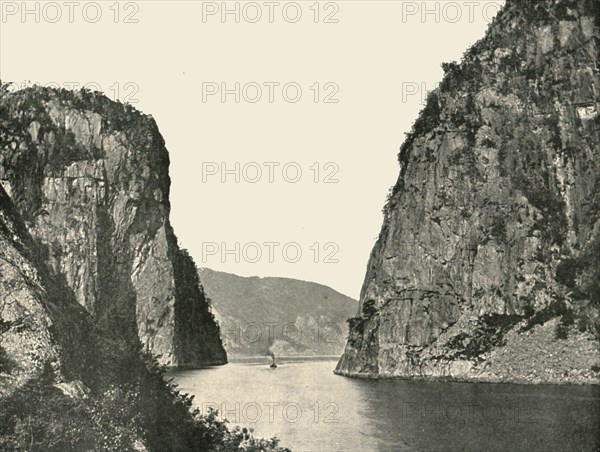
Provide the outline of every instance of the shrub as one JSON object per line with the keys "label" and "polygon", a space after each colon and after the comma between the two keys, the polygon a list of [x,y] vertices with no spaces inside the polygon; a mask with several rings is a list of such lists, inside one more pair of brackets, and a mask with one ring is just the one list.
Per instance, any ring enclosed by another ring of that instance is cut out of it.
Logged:
{"label": "shrub", "polygon": [[10,451],[25,450],[29,451],[70,452],[90,451],[116,452],[136,450],[136,443],[141,443],[150,451],[283,451],[288,450],[279,447],[277,437],[267,440],[254,438],[249,430],[237,427],[230,430],[226,421],[218,420],[216,411],[203,416],[192,405],[193,397],[180,393],[175,385],[164,381],[164,368],[146,354],[148,371],[143,379],[134,379],[128,383],[110,387],[100,393],[81,398],[70,398],[53,385],[54,377],[50,366],[7,399],[0,400],[0,450]]}

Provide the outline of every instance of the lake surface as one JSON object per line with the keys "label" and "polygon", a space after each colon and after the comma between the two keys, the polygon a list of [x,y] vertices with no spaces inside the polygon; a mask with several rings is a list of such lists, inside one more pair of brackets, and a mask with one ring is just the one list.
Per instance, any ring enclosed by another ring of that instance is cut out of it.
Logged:
{"label": "lake surface", "polygon": [[478,451],[561,451],[595,451],[600,444],[600,386],[542,386],[499,384],[443,383],[397,380],[360,380],[333,375],[336,360],[283,360],[277,369],[270,369],[266,358],[257,363],[246,362],[199,370],[173,371],[169,373],[182,391],[195,395],[195,403],[205,413],[211,405],[232,423],[253,428],[257,437],[280,437],[281,445],[296,451]]}

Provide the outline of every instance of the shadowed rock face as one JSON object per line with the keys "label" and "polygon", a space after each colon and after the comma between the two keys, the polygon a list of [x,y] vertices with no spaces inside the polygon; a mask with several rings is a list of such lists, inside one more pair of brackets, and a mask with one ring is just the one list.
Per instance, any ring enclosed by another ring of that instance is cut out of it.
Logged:
{"label": "shadowed rock face", "polygon": [[584,0],[532,2],[509,0],[482,40],[467,52],[462,63],[445,65],[446,76],[438,89],[430,94],[426,106],[400,150],[400,176],[386,207],[383,227],[369,261],[357,316],[350,320],[349,340],[335,372],[352,376],[427,377],[526,382],[598,382],[598,352],[600,292],[600,79],[599,74],[600,22],[597,2]]}
{"label": "shadowed rock face", "polygon": [[170,365],[193,366],[226,362],[226,355],[220,341],[219,332],[190,258],[178,248],[177,240],[169,222],[169,198],[168,153],[154,121],[131,108],[112,102],[99,94],[58,91],[35,88],[1,96],[0,147],[0,182],[12,200],[39,250],[55,272],[63,277],[78,301],[90,313],[101,327],[131,338],[138,337],[144,347],[161,357],[161,362]]}
{"label": "shadowed rock face", "polygon": [[0,372],[11,377],[0,379],[0,396],[5,396],[11,391],[21,386],[29,378],[38,371],[39,363],[58,361],[59,353],[49,331],[52,322],[41,302],[45,295],[38,272],[28,255],[29,251],[10,206],[10,202],[5,192],[0,187],[0,276],[0,331],[2,335],[0,346]]}
{"label": "shadowed rock face", "polygon": [[92,330],[89,316],[62,287],[60,281],[53,277],[34,251],[34,244],[4,190],[0,187],[0,397],[5,397],[21,387],[30,379],[38,375],[45,367],[49,365],[57,384],[64,384],[64,391],[74,391],[77,386],[72,379],[78,378],[87,364],[85,350],[90,354],[94,354],[94,347],[90,342]]}

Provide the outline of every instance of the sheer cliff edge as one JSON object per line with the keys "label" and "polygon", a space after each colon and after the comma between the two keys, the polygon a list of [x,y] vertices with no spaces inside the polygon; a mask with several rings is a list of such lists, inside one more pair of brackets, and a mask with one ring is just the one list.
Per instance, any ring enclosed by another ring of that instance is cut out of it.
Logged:
{"label": "sheer cliff edge", "polygon": [[160,355],[159,362],[169,366],[199,366],[224,363],[228,360],[220,338],[220,332],[198,277],[194,262],[185,250],[181,250],[169,221],[169,155],[154,120],[129,106],[114,102],[99,93],[80,92],[34,87],[12,93],[5,89],[0,98],[0,182],[32,239],[38,257],[65,283],[78,303],[88,312],[96,325],[119,336],[139,340],[143,348],[154,355]]}
{"label": "sheer cliff edge", "polygon": [[350,332],[346,348],[335,373],[361,377],[423,378],[530,383],[598,383],[600,375],[600,74],[600,7],[592,0],[542,1],[508,0],[483,39],[467,51],[461,64],[444,64],[445,76],[439,87],[428,96],[427,103],[399,151],[400,175],[386,205],[382,230],[370,257],[357,316],[349,320]]}

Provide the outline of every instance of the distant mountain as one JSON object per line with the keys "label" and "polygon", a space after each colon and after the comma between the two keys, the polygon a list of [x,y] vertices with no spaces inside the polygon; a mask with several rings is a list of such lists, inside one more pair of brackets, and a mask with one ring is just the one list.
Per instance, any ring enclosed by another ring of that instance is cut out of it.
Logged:
{"label": "distant mountain", "polygon": [[286,278],[270,277],[244,277],[203,268],[198,271],[206,293],[211,300],[215,315],[219,321],[224,344],[230,356],[247,356],[266,355],[271,349],[277,356],[304,355],[339,355],[343,350],[348,331],[346,320],[356,314],[359,302],[326,286],[316,283]]}

